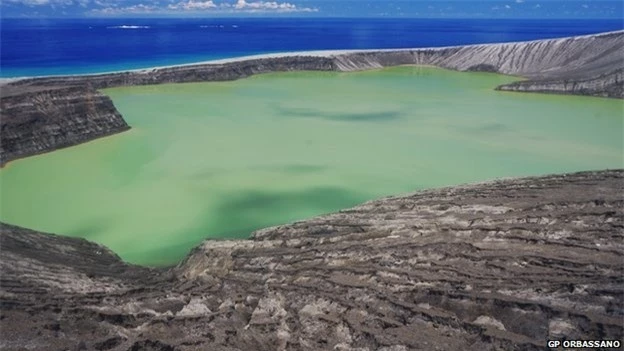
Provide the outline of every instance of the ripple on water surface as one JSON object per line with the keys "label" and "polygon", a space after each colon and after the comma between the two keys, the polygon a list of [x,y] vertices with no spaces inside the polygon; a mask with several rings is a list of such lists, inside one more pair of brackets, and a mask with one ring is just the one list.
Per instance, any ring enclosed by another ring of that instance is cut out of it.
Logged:
{"label": "ripple on water surface", "polygon": [[353,73],[305,72],[268,74],[237,81],[116,88],[105,90],[133,129],[128,132],[59,151],[13,162],[0,172],[1,221],[50,232],[84,237],[107,245],[130,262],[158,265],[175,263],[204,238],[244,238],[255,229],[330,212],[382,196],[421,189],[503,177],[622,167],[623,118],[621,100],[497,92],[493,88],[516,78],[486,73],[461,73],[426,67],[398,67],[383,70]]}

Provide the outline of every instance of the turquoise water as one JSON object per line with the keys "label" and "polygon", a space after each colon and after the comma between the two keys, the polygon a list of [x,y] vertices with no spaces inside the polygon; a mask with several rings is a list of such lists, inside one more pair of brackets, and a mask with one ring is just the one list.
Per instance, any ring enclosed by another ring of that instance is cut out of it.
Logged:
{"label": "turquoise water", "polygon": [[428,188],[505,177],[624,167],[622,100],[500,92],[492,88],[517,78],[487,73],[461,73],[426,67],[405,66],[375,71],[353,73],[307,72],[266,74],[238,81],[117,88],[105,90],[133,129],[128,132],[43,155],[15,161],[0,171],[0,220],[43,231],[83,237],[105,244],[129,262],[165,266],[177,262],[194,246],[206,238],[246,238],[254,229],[298,220],[348,207],[373,198]]}

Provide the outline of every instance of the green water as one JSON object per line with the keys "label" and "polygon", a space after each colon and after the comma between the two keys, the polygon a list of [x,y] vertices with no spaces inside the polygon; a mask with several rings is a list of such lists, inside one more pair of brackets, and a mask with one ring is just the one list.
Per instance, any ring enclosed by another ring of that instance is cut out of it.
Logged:
{"label": "green water", "polygon": [[370,199],[422,189],[502,177],[624,167],[622,100],[498,92],[492,88],[516,78],[484,73],[461,73],[426,67],[398,67],[384,70],[353,73],[282,73],[262,75],[239,81],[121,88],[105,90],[133,129],[121,134],[55,152],[13,162],[0,171],[0,220],[44,231],[84,237],[106,245],[130,262],[155,265],[174,264],[204,238],[245,238],[255,229],[298,220],[348,207]]}

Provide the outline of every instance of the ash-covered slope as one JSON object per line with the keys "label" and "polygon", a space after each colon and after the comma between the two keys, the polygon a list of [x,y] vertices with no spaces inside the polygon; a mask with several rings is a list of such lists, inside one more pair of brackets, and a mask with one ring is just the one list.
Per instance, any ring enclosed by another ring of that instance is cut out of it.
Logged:
{"label": "ash-covered slope", "polygon": [[460,71],[490,71],[521,76],[532,79],[554,77],[565,75],[572,77],[591,77],[623,66],[624,50],[624,31],[620,31],[591,35],[565,38],[494,44],[483,44],[441,48],[423,49],[366,51],[350,53],[335,56],[338,69],[344,71],[369,69],[401,64],[419,64],[432,65]]}
{"label": "ash-covered slope", "polygon": [[18,87],[8,86],[2,87],[2,97],[0,101],[0,165],[15,159],[51,151],[60,148],[74,145],[112,134],[127,130],[129,127],[114,106],[111,99],[87,85],[78,86],[34,86]]}
{"label": "ash-covered slope", "polygon": [[82,240],[42,234],[6,225],[1,225],[0,348],[8,350],[381,350],[544,350],[547,339],[622,339],[624,324],[624,230],[624,170],[618,170],[507,180],[424,191],[415,194],[372,201],[344,211],[283,226],[256,231],[251,240],[207,241],[195,249],[179,266],[163,272],[123,264],[105,248]]}
{"label": "ash-covered slope", "polygon": [[550,93],[557,93],[624,98],[624,80],[621,75],[624,70],[624,31],[568,38],[509,43],[475,45],[426,50],[422,49],[410,50],[365,52],[340,55],[335,58],[336,65],[339,70],[347,71],[377,68],[401,64],[413,64],[432,65],[462,71],[485,71],[525,77],[530,80],[500,86],[500,90],[526,91]]}

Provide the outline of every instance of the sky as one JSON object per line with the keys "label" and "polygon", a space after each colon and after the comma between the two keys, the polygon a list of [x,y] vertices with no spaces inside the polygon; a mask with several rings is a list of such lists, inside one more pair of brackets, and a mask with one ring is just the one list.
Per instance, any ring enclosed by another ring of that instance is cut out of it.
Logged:
{"label": "sky", "polygon": [[55,17],[69,17],[73,18],[92,17],[219,17],[230,16],[245,17],[254,16],[277,17],[370,17],[453,18],[569,18],[624,19],[624,1],[620,0],[432,0],[277,0],[273,1],[255,0],[0,0],[0,13],[2,18]]}

